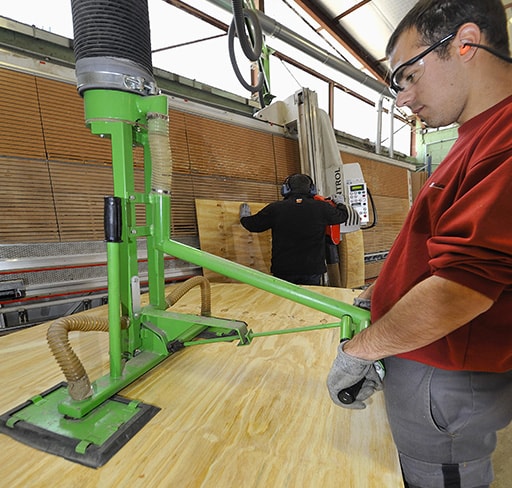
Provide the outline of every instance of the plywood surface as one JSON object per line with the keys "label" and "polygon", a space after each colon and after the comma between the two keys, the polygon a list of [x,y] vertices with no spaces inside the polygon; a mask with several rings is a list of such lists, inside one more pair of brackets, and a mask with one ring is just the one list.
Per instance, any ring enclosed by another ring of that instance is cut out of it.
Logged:
{"label": "plywood surface", "polygon": [[[402,486],[397,460],[385,416],[382,393],[375,395],[365,411],[344,410],[331,403],[326,390],[325,378],[335,354],[338,338],[337,328],[317,331],[256,338],[250,345],[237,347],[236,343],[214,344],[189,347],[171,357],[121,392],[122,396],[160,407],[161,411],[102,468],[92,469],[34,449],[0,433],[0,449],[2,453],[2,487],[128,487],[232,488],[314,488],[318,487],[395,488]],[[42,325],[0,338],[1,384],[0,409],[2,413],[65,379],[46,345],[45,335],[48,325]],[[330,316],[242,284],[219,284],[212,284],[212,314],[245,321],[255,332],[334,322]],[[72,332],[71,344],[93,380],[108,372],[108,335],[100,333]],[[197,313],[199,309],[199,289],[194,289],[171,308],[176,311]],[[350,303],[355,293],[345,289],[315,287],[318,291]],[[105,306],[85,313],[107,315]]]}
{"label": "plywood surface", "polygon": [[356,288],[364,286],[365,282],[364,247],[363,230],[357,231],[343,235],[340,244],[338,245],[339,257],[340,262],[339,267],[341,275],[341,281],[342,287],[349,288]]}
{"label": "plywood surface", "polygon": [[[200,199],[195,200],[201,250],[222,257],[265,273],[270,273],[271,245],[271,232],[253,233],[249,232],[240,224],[239,215],[240,202]],[[202,273],[210,280],[218,282],[233,282],[231,279],[213,272],[205,268]],[[244,202],[249,204],[253,215],[263,208],[267,204],[251,202]]]}

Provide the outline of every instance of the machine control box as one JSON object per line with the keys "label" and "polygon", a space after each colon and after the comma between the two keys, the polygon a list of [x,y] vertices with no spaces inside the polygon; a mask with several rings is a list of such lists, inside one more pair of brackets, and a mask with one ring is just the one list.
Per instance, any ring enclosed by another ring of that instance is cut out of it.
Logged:
{"label": "machine control box", "polygon": [[362,224],[365,224],[369,222],[368,205],[367,190],[366,183],[362,182],[356,183],[351,183],[351,182],[347,184],[348,188],[348,201],[351,206],[358,212]]}
{"label": "machine control box", "polygon": [[344,165],[344,171],[346,190],[346,195],[348,203],[356,210],[360,218],[361,224],[367,224],[369,221],[369,211],[367,186],[364,180],[360,165],[357,163],[353,163]]}

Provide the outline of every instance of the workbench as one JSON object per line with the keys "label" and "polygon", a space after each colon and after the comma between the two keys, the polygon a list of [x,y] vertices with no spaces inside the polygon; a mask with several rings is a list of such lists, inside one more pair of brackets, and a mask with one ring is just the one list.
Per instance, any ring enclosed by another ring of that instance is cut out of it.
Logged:
{"label": "workbench", "polygon": [[[402,487],[399,465],[385,414],[382,391],[370,398],[368,408],[362,411],[343,409],[334,405],[328,395],[325,382],[339,339],[339,330],[335,328],[255,338],[250,345],[237,347],[237,342],[190,346],[178,352],[120,392],[121,396],[159,407],[160,411],[102,467],[95,469],[40,451],[0,434],[2,465],[1,486],[28,488],[38,486],[94,488],[103,487],[256,488],[388,488]],[[46,323],[0,337],[1,379],[0,414],[61,382],[64,378],[46,343]],[[250,329],[256,332],[334,322],[333,317],[243,284],[212,283],[212,315],[245,321]],[[108,336],[101,332],[71,332],[70,341],[92,380],[108,373]],[[199,314],[200,292],[194,288],[170,310]],[[350,303],[357,292],[341,288],[311,287],[319,292]],[[104,306],[83,313],[106,316],[108,308]]]}

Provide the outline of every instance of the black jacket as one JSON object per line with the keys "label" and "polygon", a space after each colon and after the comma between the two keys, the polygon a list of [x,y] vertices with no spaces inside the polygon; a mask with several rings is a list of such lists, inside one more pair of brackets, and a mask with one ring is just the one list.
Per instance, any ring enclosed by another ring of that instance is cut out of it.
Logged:
{"label": "black jacket", "polygon": [[346,207],[340,204],[335,207],[326,202],[314,199],[309,194],[292,193],[283,200],[274,202],[268,205],[255,215],[241,218],[240,223],[251,232],[261,232],[272,229],[272,257],[271,272],[278,275],[303,274],[321,274],[326,271],[325,258],[325,226],[343,223],[347,220],[348,214]]}

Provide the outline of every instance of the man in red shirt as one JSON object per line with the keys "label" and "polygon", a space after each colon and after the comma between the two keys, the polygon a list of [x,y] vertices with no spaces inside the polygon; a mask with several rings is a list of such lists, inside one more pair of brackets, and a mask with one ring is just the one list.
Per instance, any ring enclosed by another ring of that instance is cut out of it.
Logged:
{"label": "man in red shirt", "polygon": [[387,372],[383,384],[389,421],[398,450],[406,484],[410,488],[486,488],[492,483],[493,475],[490,457],[496,445],[496,432],[512,421],[512,69],[504,8],[500,0],[420,0],[400,23],[388,43],[387,52],[392,69],[391,90],[395,92],[398,106],[407,106],[430,127],[443,127],[455,122],[459,124],[459,137],[449,153],[421,190],[374,286],[367,289],[360,297],[371,301],[372,326],[341,345],[327,380],[331,399],[342,407],[336,393],[362,378],[367,378],[353,407],[364,408],[364,400],[382,386],[373,369],[373,361],[383,360]]}

